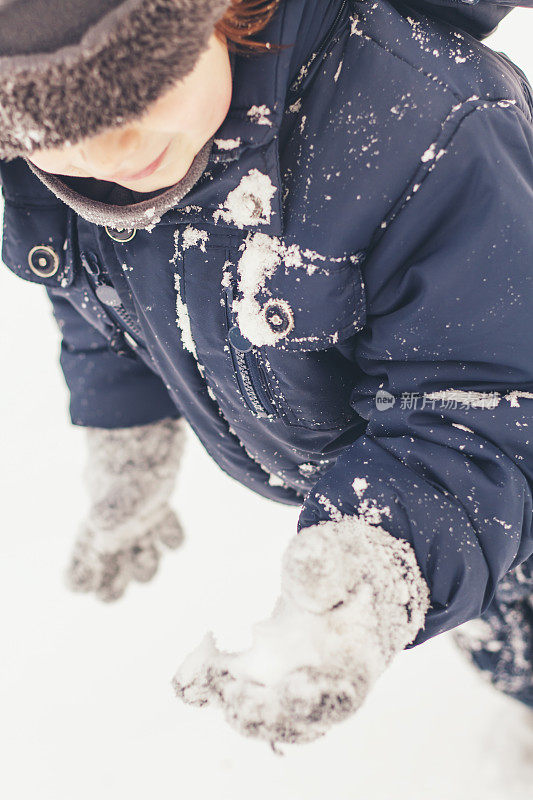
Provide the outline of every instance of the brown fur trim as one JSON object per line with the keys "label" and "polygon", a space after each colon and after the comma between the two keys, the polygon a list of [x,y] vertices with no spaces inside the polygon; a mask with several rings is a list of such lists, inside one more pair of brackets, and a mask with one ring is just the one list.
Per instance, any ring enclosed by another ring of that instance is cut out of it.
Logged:
{"label": "brown fur trim", "polygon": [[127,0],[120,7],[104,17],[84,35],[79,45],[62,48],[54,53],[6,57],[0,57],[0,158],[8,160],[20,156],[27,156],[36,150],[71,144],[110,128],[119,127],[144,113],[147,107],[192,71],[213,32],[215,26],[229,5],[229,0]]}

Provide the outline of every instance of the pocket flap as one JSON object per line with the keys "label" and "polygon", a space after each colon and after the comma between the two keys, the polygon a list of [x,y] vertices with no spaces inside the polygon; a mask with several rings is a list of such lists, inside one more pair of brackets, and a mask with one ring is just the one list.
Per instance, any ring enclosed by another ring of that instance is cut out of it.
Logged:
{"label": "pocket flap", "polygon": [[232,261],[236,266],[234,299],[232,306],[241,334],[254,345],[294,350],[314,350],[327,348],[351,336],[365,325],[366,318],[364,287],[360,265],[364,257],[362,253],[337,258],[324,256],[293,246],[280,245],[279,240],[272,246],[272,237],[256,234],[232,254]]}
{"label": "pocket flap", "polygon": [[3,236],[1,256],[4,263],[14,273],[25,280],[52,287],[67,287],[73,282],[72,248],[68,247],[70,217],[68,208],[55,197],[30,171],[23,159],[15,159],[9,162],[1,162],[2,193],[4,197]]}
{"label": "pocket flap", "polygon": [[4,210],[2,260],[9,269],[23,279],[52,287],[68,287],[73,281],[73,270],[68,245],[67,216],[65,209],[58,207],[32,207],[15,205],[6,199]]}

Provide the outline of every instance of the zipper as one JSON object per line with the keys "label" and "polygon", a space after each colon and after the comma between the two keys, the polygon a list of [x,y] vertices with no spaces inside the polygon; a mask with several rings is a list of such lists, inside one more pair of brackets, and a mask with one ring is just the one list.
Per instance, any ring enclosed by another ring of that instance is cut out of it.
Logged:
{"label": "zipper", "polygon": [[233,298],[233,292],[231,287],[225,287],[225,306],[229,346],[233,364],[234,370],[241,393],[247,405],[254,415],[261,418],[275,419],[278,414],[269,391],[267,379],[262,367],[258,361],[255,348],[240,332],[236,324],[232,308]]}
{"label": "zipper", "polygon": [[[139,326],[122,304],[110,306],[104,303],[106,311],[113,321],[117,321],[115,317],[122,323],[128,333],[132,333],[144,343],[143,334]],[[92,253],[83,251],[80,255],[81,259],[86,271],[91,277],[93,281],[95,290],[101,286],[107,286],[114,288],[111,284],[101,279],[102,271],[97,259]]]}
{"label": "zipper", "polygon": [[299,90],[304,77],[308,77],[309,70],[320,58],[324,53],[329,44],[337,25],[345,10],[348,4],[349,0],[344,0],[317,51],[314,52],[306,64],[301,66],[299,71],[299,75],[293,82],[289,88],[288,95],[291,95]]}
{"label": "zipper", "polygon": [[125,325],[125,327],[129,327],[136,336],[142,340],[142,332],[139,326],[133,319],[129,313],[122,304],[118,307],[113,307],[112,311],[116,313],[119,318]]}

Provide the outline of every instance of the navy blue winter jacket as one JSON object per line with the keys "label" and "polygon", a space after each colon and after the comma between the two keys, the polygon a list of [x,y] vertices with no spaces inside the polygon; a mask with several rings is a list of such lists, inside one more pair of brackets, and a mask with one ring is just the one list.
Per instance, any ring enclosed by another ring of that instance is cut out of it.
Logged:
{"label": "navy blue winter jacket", "polygon": [[299,528],[344,514],[359,514],[411,543],[431,593],[431,609],[414,645],[478,615],[487,607],[502,576],[533,554],[532,503],[533,473],[533,243],[532,94],[524,76],[514,65],[479,42],[513,4],[410,1],[410,6],[383,0],[285,0],[260,39],[290,46],[258,57],[235,56],[231,111],[217,133],[207,168],[188,194],[152,227],[118,231],[89,222],[57,199],[20,158],[0,163],[5,201],[3,260],[18,276],[45,286],[62,333],[61,364],[70,390],[72,423],[83,426],[126,427],[184,415],[211,456],[224,471],[260,494],[285,503],[302,504]]}

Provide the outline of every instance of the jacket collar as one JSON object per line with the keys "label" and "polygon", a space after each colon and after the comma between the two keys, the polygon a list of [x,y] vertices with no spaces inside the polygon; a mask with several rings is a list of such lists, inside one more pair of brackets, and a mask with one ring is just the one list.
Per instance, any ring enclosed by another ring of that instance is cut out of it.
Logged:
{"label": "jacket collar", "polygon": [[[97,201],[70,188],[58,176],[42,171],[26,160],[27,165],[56,196],[82,217],[96,224],[120,228],[146,228],[150,230],[158,223],[201,222],[236,230],[248,228],[275,235],[283,234],[281,181],[278,136],[290,83],[313,53],[313,48],[323,35],[343,4],[343,0],[284,0],[268,25],[256,39],[282,46],[282,50],[256,55],[230,55],[233,75],[232,99],[227,116],[217,132],[198,154],[185,177],[177,184],[153,198],[129,205],[118,205]],[[258,205],[260,215],[255,221],[245,213],[235,216],[227,199],[231,192],[241,192],[241,201],[257,174],[269,200]]]}

